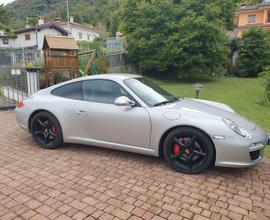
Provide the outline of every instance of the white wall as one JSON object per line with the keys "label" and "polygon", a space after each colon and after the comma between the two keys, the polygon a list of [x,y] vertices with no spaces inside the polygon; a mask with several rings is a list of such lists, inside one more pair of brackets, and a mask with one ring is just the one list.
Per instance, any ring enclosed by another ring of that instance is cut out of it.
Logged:
{"label": "white wall", "polygon": [[[46,28],[48,29],[43,29],[40,31],[33,31],[21,33],[17,34],[17,38],[15,39],[9,39],[9,44],[7,45],[3,44],[3,40],[4,39],[0,38],[0,48],[24,48],[38,46],[38,49],[41,50],[43,46],[44,35],[45,36],[62,36],[62,33],[54,29]],[[77,41],[93,41],[95,38],[100,37],[100,33],[93,30],[70,25],[71,36]],[[26,40],[25,37],[26,34],[30,34],[30,40]],[[68,31],[69,31],[69,27],[66,25],[62,27]],[[81,32],[82,34],[82,38],[81,40],[79,36]]]}
{"label": "white wall", "polygon": [[[19,48],[32,47],[36,45],[37,45],[37,36],[35,31],[31,31],[29,32],[21,33],[17,34],[17,37],[15,41],[14,42],[13,47],[15,48]],[[30,40],[25,40],[25,36],[26,34],[30,34]]]}
{"label": "white wall", "polygon": [[[22,48],[38,46],[38,49],[41,50],[43,46],[44,35],[45,36],[62,36],[62,34],[58,31],[54,29],[47,28],[40,31],[34,31],[26,32],[18,34],[16,39],[9,39],[9,44],[7,45],[3,45],[2,40],[1,38],[0,40],[0,48]],[[30,40],[26,40],[25,37],[26,34],[30,34]]]}
{"label": "white wall", "polygon": [[3,38],[0,38],[0,48],[11,48],[14,44],[14,40],[16,39],[12,38],[7,38],[9,39],[9,43],[7,44],[3,44]]}
{"label": "white wall", "polygon": [[[66,25],[62,27],[69,32],[71,32],[72,37],[75,38],[76,41],[93,41],[95,38],[100,37],[100,33],[97,32],[93,30],[91,30],[84,28],[79,27],[71,25],[69,27]],[[79,38],[79,33],[82,33],[82,39]],[[88,40],[88,36],[89,34],[89,38]]]}
{"label": "white wall", "polygon": [[63,36],[61,35],[63,34],[58,31],[54,29],[51,29],[47,28],[49,29],[44,29],[38,32],[38,47],[41,51],[42,50],[44,38],[44,36]]}

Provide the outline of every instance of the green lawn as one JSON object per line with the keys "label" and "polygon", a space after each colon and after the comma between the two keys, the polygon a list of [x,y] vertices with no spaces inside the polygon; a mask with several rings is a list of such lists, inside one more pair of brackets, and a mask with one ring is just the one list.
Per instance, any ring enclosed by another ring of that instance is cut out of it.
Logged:
{"label": "green lawn", "polygon": [[[207,79],[203,79],[191,82],[181,81],[175,81],[153,80],[168,91],[177,96],[186,97],[190,97],[194,98],[195,94],[193,85],[197,82],[201,83],[204,86],[200,94],[200,98],[224,103],[229,105],[237,112],[251,120],[255,122],[260,126],[270,133],[270,106],[263,106],[255,102],[261,97],[263,91],[263,87],[262,87],[259,79],[235,78],[226,78],[212,77]],[[266,152],[266,157],[270,158],[270,148],[268,147],[265,152]]]}

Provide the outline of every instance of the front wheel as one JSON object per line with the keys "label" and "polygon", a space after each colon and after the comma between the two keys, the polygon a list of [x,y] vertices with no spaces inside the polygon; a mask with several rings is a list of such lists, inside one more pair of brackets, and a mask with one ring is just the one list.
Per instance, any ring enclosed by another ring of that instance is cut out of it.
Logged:
{"label": "front wheel", "polygon": [[31,122],[31,132],[34,139],[42,148],[49,149],[54,149],[62,145],[62,132],[61,127],[58,121],[53,115],[48,112],[43,111],[41,112],[40,112],[34,116]]}
{"label": "front wheel", "polygon": [[202,172],[210,166],[213,160],[214,156],[214,146],[210,138],[205,134],[201,131],[197,129],[188,127],[182,127],[171,131],[164,141],[163,152],[166,160],[170,165],[174,169],[179,172],[190,174],[194,174]]}

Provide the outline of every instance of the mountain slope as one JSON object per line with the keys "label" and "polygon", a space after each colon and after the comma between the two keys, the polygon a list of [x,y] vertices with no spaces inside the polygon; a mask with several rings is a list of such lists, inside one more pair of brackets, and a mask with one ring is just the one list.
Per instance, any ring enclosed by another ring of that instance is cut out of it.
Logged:
{"label": "mountain slope", "polygon": [[[16,18],[12,24],[12,28],[24,27],[27,22],[31,25],[35,25],[37,20],[37,16],[44,16],[47,20],[58,17],[66,21],[66,14],[67,16],[66,7],[66,0],[16,0],[6,6],[11,13]],[[69,0],[70,14],[75,16],[75,20],[76,22],[92,24],[93,25],[98,26],[104,30],[111,31],[111,26],[115,26],[114,21],[116,20],[112,17],[118,12],[119,8],[119,0]]]}

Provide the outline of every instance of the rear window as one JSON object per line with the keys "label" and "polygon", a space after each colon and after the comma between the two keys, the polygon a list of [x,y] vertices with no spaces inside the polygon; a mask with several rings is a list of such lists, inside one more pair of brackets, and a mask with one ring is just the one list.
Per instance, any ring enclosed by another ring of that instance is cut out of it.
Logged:
{"label": "rear window", "polygon": [[65,98],[77,100],[83,100],[83,91],[82,82],[75,82],[77,83],[73,83],[66,85],[63,86],[53,90],[51,93],[53,95]]}

